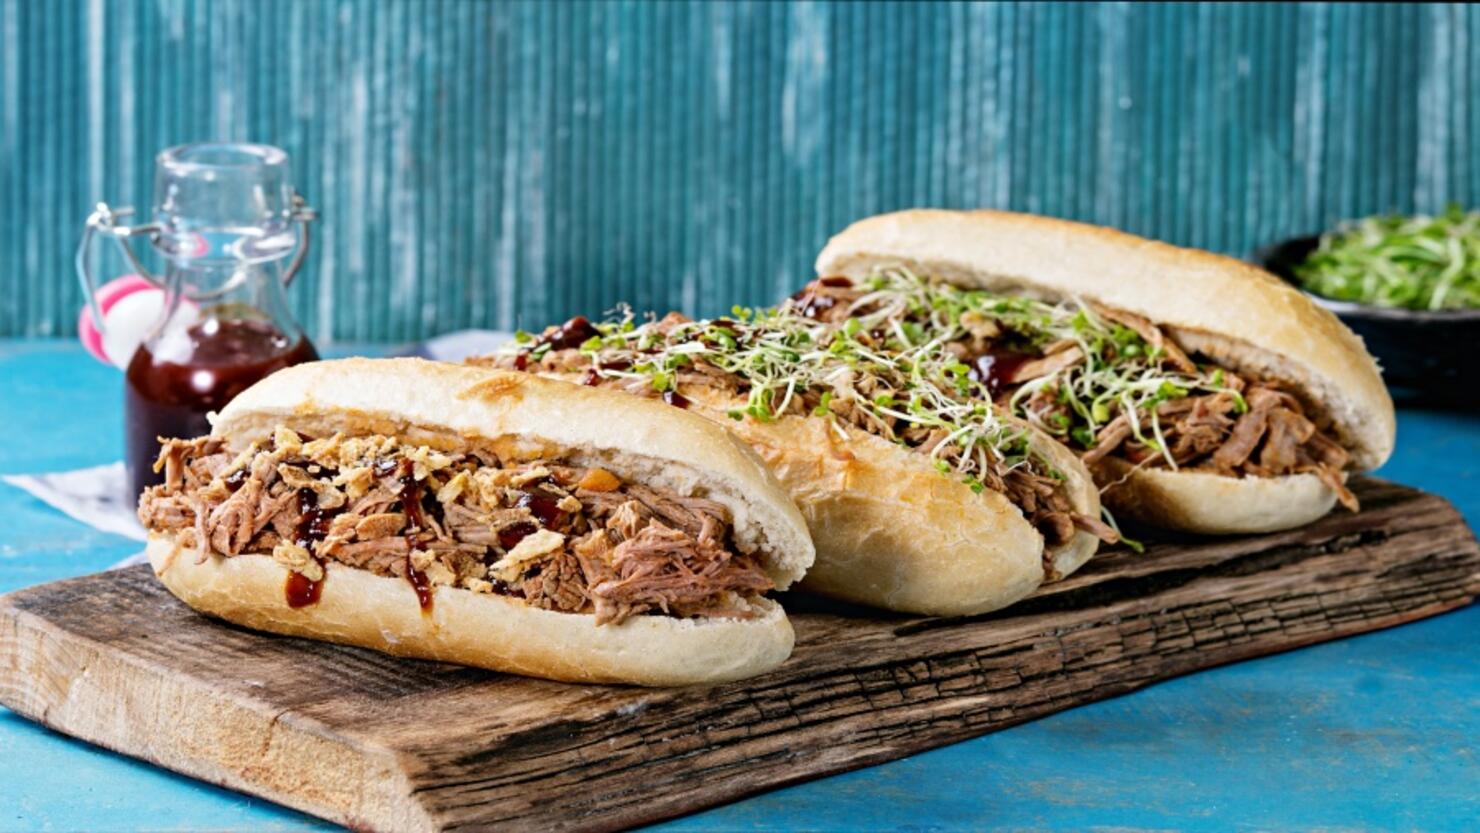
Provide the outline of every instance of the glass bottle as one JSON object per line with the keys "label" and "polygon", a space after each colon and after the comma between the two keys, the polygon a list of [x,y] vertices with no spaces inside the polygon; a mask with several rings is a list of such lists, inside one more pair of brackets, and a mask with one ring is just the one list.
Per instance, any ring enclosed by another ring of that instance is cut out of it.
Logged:
{"label": "glass bottle", "polygon": [[[152,223],[131,227],[116,224],[130,209],[112,210],[102,203],[88,220],[78,258],[78,270],[90,300],[96,305],[90,265],[90,238],[97,232],[117,238],[130,265],[165,291],[162,312],[133,355],[126,372],[125,417],[126,459],[132,498],[163,478],[152,470],[161,438],[190,438],[210,433],[206,414],[218,411],[240,392],[275,370],[318,358],[316,351],[288,310],[285,288],[302,262],[309,246],[308,222],[315,217],[292,188],[288,156],[279,148],[247,144],[195,144],[166,149],[156,159]],[[145,235],[166,264],[162,278],[150,275],[128,244],[128,237]],[[94,320],[103,321],[95,307]]]}

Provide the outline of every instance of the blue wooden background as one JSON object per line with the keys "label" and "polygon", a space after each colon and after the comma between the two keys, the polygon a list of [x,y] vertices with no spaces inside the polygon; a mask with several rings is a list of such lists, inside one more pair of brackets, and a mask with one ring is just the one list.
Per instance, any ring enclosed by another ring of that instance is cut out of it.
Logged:
{"label": "blue wooden background", "polygon": [[1347,215],[1475,202],[1480,181],[1480,64],[1468,44],[1480,38],[1480,11],[1456,6],[1003,4],[970,6],[915,4],[342,2],[323,0],[0,0],[0,336],[70,333],[81,298],[69,264],[80,224],[94,199],[147,203],[152,153],[185,140],[252,140],[283,145],[295,158],[302,190],[323,213],[319,251],[292,293],[301,317],[318,340],[402,340],[466,326],[535,326],[577,311],[599,312],[618,301],[708,314],[741,302],[767,302],[797,285],[826,236],[857,216],[911,205],[1002,206],[1093,220],[1184,243],[1240,254],[1273,237],[1316,229]]}

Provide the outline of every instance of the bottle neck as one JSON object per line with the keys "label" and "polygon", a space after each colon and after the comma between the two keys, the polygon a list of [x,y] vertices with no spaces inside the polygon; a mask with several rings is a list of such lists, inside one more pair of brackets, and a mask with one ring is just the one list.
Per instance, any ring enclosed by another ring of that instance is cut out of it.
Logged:
{"label": "bottle neck", "polygon": [[282,282],[283,260],[256,263],[210,264],[171,261],[165,272],[166,304],[144,346],[158,358],[181,363],[206,359],[214,363],[237,353],[266,354],[291,350],[304,340],[303,331],[289,313],[285,289]]}

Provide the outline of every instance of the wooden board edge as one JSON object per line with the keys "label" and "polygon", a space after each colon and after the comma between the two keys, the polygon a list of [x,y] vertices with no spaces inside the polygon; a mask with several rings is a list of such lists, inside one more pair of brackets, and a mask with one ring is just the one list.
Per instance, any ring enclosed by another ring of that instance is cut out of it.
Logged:
{"label": "wooden board edge", "polygon": [[397,755],[387,750],[350,747],[342,735],[332,738],[311,720],[261,703],[245,703],[219,696],[190,678],[139,667],[146,664],[69,633],[66,640],[55,639],[50,623],[16,606],[10,594],[0,597],[0,702],[25,718],[84,741],[226,789],[257,796],[355,829],[435,830],[440,829],[414,797]]}

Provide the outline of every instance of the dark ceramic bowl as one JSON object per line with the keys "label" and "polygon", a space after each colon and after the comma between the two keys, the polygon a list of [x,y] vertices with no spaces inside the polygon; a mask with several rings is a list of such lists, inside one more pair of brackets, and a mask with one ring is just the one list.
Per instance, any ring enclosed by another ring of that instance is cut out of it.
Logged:
{"label": "dark ceramic bowl", "polygon": [[[1412,403],[1463,407],[1480,406],[1480,310],[1419,311],[1379,307],[1325,298],[1302,290],[1307,296],[1334,313],[1364,340],[1368,349],[1377,358],[1383,370],[1383,376],[1395,398]],[[1253,261],[1299,289],[1293,270],[1318,246],[1319,236],[1311,235],[1284,240],[1256,251]]]}

